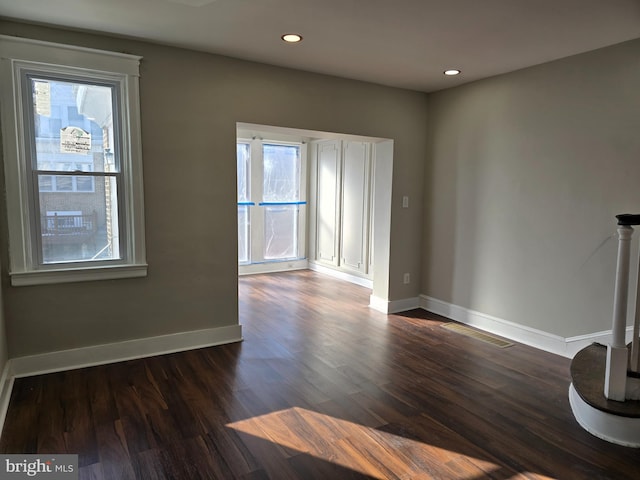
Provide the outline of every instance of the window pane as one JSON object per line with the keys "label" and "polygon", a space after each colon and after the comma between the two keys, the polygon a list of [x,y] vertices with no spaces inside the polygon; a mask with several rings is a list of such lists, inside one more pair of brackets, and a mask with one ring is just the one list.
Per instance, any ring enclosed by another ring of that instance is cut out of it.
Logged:
{"label": "window pane", "polygon": [[248,263],[250,259],[249,256],[249,206],[238,206],[238,263]]}
{"label": "window pane", "polygon": [[[63,262],[120,259],[117,206],[118,195],[115,178],[111,177],[98,177],[91,179],[95,187],[92,193],[80,195],[73,192],[61,193],[59,187],[55,193],[40,192],[40,211],[41,217],[40,226],[42,263],[48,264]],[[56,176],[56,184],[61,179],[69,183],[74,177],[70,176]],[[40,175],[39,180],[40,186],[46,181],[46,176]],[[88,180],[85,176],[81,180]]]}
{"label": "window pane", "polygon": [[73,171],[77,169],[82,171],[117,172],[113,152],[114,139],[113,126],[113,91],[111,86],[103,86],[70,81],[54,80],[29,76],[32,88],[35,141],[37,170]]}
{"label": "window pane", "polygon": [[298,254],[297,235],[298,213],[299,209],[297,205],[291,206],[266,206],[265,211],[264,242],[264,259],[269,260],[293,258],[297,258]]}
{"label": "window pane", "polygon": [[39,190],[40,192],[47,191],[52,191],[53,187],[53,177],[48,175],[42,175],[40,176],[39,177]]}
{"label": "window pane", "polygon": [[94,177],[83,177],[77,176],[79,177],[74,177],[76,182],[76,191],[81,192],[94,192]]}
{"label": "window pane", "polygon": [[249,179],[250,171],[250,145],[243,143],[237,143],[237,179],[238,201],[241,202],[250,201],[250,196],[249,187],[250,183]]}
{"label": "window pane", "polygon": [[263,187],[263,201],[268,202],[278,202],[295,201],[299,200],[300,186],[300,146],[264,144],[263,149],[264,178]]}
{"label": "window pane", "polygon": [[73,189],[73,178],[70,176],[55,176],[55,190],[59,192],[71,192]]}

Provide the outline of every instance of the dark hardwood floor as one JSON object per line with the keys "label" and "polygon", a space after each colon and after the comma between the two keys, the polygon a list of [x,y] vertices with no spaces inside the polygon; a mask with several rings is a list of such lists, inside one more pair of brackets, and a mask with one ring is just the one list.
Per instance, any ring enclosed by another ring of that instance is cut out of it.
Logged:
{"label": "dark hardwood floor", "polygon": [[637,450],[613,445],[591,436],[576,424],[568,404],[569,360],[518,344],[504,349],[440,328],[445,319],[420,311],[386,316],[367,308],[369,290],[307,271],[240,278],[240,316],[245,342],[16,380],[0,446],[2,453],[79,453],[80,479],[332,479],[354,478],[397,479],[540,479],[640,479],[640,454]]}

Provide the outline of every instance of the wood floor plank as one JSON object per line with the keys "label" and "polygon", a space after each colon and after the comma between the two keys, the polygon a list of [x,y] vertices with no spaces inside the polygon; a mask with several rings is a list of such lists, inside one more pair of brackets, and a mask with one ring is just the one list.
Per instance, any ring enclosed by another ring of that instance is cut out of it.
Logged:
{"label": "wood floor plank", "polygon": [[638,450],[610,444],[588,434],[575,422],[568,403],[569,360],[519,344],[503,349],[440,327],[451,320],[419,310],[386,316],[367,307],[370,291],[317,273],[304,271],[239,278],[239,312],[245,342],[15,380],[0,445],[2,453],[79,453],[79,478],[89,480],[296,479],[502,479],[638,479]]}
{"label": "wood floor plank", "polygon": [[102,465],[99,463],[89,465],[85,466],[78,469],[78,480],[107,480],[103,472]]}
{"label": "wood floor plank", "polygon": [[136,478],[144,478],[150,480],[168,480],[171,478],[167,476],[163,466],[163,452],[158,449],[152,449],[133,455],[132,460],[132,469]]}
{"label": "wood floor plank", "polygon": [[[132,466],[124,431],[120,420],[115,420],[113,423],[96,425],[96,434],[99,451],[100,463],[105,478],[112,479],[120,479],[127,480],[136,478]],[[68,451],[62,453],[80,453],[78,452]]]}
{"label": "wood floor plank", "polygon": [[327,461],[308,455],[303,454],[290,458],[288,461],[294,471],[295,471],[297,478],[302,478],[310,480],[323,480],[332,479],[355,480],[369,480],[375,478],[357,471],[344,467],[333,462]]}
{"label": "wood floor plank", "polygon": [[251,453],[247,446],[241,440],[236,431],[226,426],[219,425],[207,432],[208,442],[213,444],[224,456],[227,462],[233,471],[236,477],[242,477],[261,470],[262,466]]}

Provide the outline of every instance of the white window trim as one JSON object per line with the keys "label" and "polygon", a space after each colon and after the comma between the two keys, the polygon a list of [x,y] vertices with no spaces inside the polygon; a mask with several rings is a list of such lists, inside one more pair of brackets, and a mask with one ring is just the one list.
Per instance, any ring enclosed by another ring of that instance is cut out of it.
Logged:
{"label": "white window trim", "polygon": [[[141,57],[137,56],[0,35],[0,82],[7,87],[2,89],[2,123],[9,237],[10,275],[13,286],[58,283],[147,276],[147,268],[145,252],[141,140],[138,77]],[[28,189],[29,176],[25,160],[27,153],[24,135],[24,115],[21,98],[21,69],[33,68],[54,73],[69,73],[70,68],[82,76],[109,80],[118,79],[122,85],[121,109],[122,151],[121,167],[123,174],[123,214],[126,234],[125,246],[126,256],[122,261],[84,262],[46,266],[39,265],[33,254],[32,226],[29,220],[31,213]]]}

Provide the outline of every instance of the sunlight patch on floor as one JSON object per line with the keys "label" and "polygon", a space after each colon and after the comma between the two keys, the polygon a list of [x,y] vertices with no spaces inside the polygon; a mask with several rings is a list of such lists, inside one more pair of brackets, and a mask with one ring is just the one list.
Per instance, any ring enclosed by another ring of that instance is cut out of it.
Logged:
{"label": "sunlight patch on floor", "polygon": [[[493,463],[459,453],[453,453],[441,448],[301,408],[295,407],[288,409],[228,424],[227,426],[236,430],[274,443],[285,449],[294,450],[381,480],[392,478],[414,479],[423,478],[442,478],[471,479],[486,478],[487,474],[501,470],[500,466]],[[518,474],[509,478],[532,478],[523,474]],[[535,478],[547,478],[535,474]],[[283,450],[283,455],[290,456],[287,452]]]}

